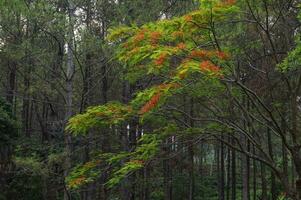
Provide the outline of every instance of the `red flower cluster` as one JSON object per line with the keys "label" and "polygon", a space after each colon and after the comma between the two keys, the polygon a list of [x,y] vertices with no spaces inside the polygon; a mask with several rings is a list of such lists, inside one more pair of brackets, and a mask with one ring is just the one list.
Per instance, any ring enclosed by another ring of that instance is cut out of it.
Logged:
{"label": "red flower cluster", "polygon": [[161,93],[158,93],[156,94],[141,108],[139,113],[142,114],[149,112],[149,111],[155,107],[158,103],[160,99],[161,95]]}
{"label": "red flower cluster", "polygon": [[194,50],[190,53],[190,57],[194,58],[198,58],[205,59],[210,58],[212,56],[212,52],[211,51],[201,50]]}
{"label": "red flower cluster", "polygon": [[165,61],[167,56],[167,55],[168,54],[164,53],[162,54],[156,59],[155,59],[154,63],[155,61],[155,65],[160,66],[161,64],[162,66]]}
{"label": "red flower cluster", "polygon": [[236,0],[224,0],[224,4],[228,5],[232,5],[236,3]]}
{"label": "red flower cluster", "polygon": [[184,50],[186,47],[185,43],[181,42],[183,43],[179,43],[176,48],[182,50]]}
{"label": "red flower cluster", "polygon": [[220,67],[219,67],[215,65],[210,61],[204,61],[200,63],[200,67],[201,71],[210,72],[211,72],[215,74],[219,74],[220,72]]}
{"label": "red flower cluster", "polygon": [[180,84],[176,83],[166,83],[168,84],[164,83],[162,85],[161,83],[158,87],[159,89],[164,90],[165,89],[176,88],[180,87]]}
{"label": "red flower cluster", "polygon": [[159,39],[160,39],[161,35],[161,33],[157,31],[153,31],[155,32],[151,32],[150,35],[150,41],[152,45],[156,45],[157,44]]}
{"label": "red flower cluster", "polygon": [[86,179],[84,176],[81,176],[77,178],[71,181],[70,180],[69,186],[71,187],[75,187],[82,184]]}
{"label": "red flower cluster", "polygon": [[230,55],[229,57],[229,54],[226,53],[221,51],[217,51],[216,54],[219,59],[225,60],[229,59]]}
{"label": "red flower cluster", "polygon": [[145,34],[147,30],[143,29],[144,30],[139,31],[134,37],[133,39],[135,43],[141,42],[141,41],[145,39]]}
{"label": "red flower cluster", "polygon": [[193,19],[194,18],[190,15],[186,15],[185,17],[184,15],[184,20],[187,22],[191,22]]}
{"label": "red flower cluster", "polygon": [[226,60],[230,58],[229,54],[226,53],[221,51],[215,51],[199,50],[194,50],[190,53],[190,57],[192,58],[209,59],[209,58],[216,57],[222,60]]}

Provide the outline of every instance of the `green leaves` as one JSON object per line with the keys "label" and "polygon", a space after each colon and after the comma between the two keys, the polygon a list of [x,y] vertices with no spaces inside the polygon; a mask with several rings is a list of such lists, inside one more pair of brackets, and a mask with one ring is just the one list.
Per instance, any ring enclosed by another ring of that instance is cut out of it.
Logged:
{"label": "green leaves", "polygon": [[83,114],[79,114],[71,118],[66,128],[66,130],[70,131],[76,135],[82,133],[86,133],[90,128],[95,127],[100,127],[114,125],[118,124],[122,122],[130,116],[131,116],[132,110],[130,106],[124,105],[116,102],[112,102],[105,105],[93,107],[88,108],[86,112]]}
{"label": "green leaves", "polygon": [[290,52],[289,52],[288,56],[284,59],[282,63],[278,65],[278,69],[282,72],[287,72],[293,70],[299,69],[301,65],[301,42],[299,41],[298,40],[296,48]]}
{"label": "green leaves", "polygon": [[131,152],[108,153],[104,153],[97,156],[91,161],[85,163],[81,165],[76,166],[67,177],[66,182],[69,188],[73,189],[77,189],[84,185],[94,181],[101,175],[100,165],[107,166],[107,170],[113,171],[106,184],[108,187],[112,187],[118,184],[131,173],[132,173],[144,167],[145,163],[153,158],[157,154],[159,150],[159,146],[162,141],[162,136],[155,134],[146,134],[141,137],[138,141],[139,145],[136,149]]}
{"label": "green leaves", "polygon": [[[177,125],[173,123],[173,119],[160,113],[169,100],[172,101],[175,94],[183,88],[193,86],[195,91],[203,91],[202,95],[209,90],[202,88],[207,87],[211,89],[218,86],[215,81],[207,81],[211,76],[215,80],[223,76],[221,68],[229,58],[228,54],[218,49],[212,40],[212,23],[219,22],[223,22],[229,18],[235,11],[234,5],[230,2],[217,1],[203,1],[200,9],[181,17],[177,17],[146,24],[140,27],[134,25],[131,27],[122,26],[111,30],[108,38],[109,42],[119,44],[116,53],[116,57],[125,67],[126,75],[131,82],[135,82],[148,76],[158,78],[158,81],[138,92],[129,105],[120,104],[115,102],[104,105],[89,108],[84,114],[80,114],[70,119],[67,129],[75,134],[86,133],[91,127],[106,127],[126,121],[133,117],[139,117],[143,122],[147,121],[149,126],[155,126],[154,134],[146,134],[138,141],[138,145],[129,152],[121,152],[102,155],[100,160],[102,164],[109,167],[111,175],[106,185],[111,188],[116,185],[130,174],[144,167],[145,163],[148,162],[158,154],[163,139],[171,135],[175,135],[179,134]],[[82,166],[75,169],[75,172],[71,174],[69,185],[76,187],[81,184],[89,182],[89,173],[86,167]],[[205,130],[200,128],[194,128],[196,129],[182,130],[181,134],[191,135],[200,134]],[[189,79],[195,74],[196,79]],[[209,87],[205,84],[212,84]]]}
{"label": "green leaves", "polygon": [[[145,163],[149,161],[158,153],[161,142],[162,135],[152,134],[146,134],[144,135],[143,135],[139,141],[138,140],[139,145],[133,152],[129,153],[125,153],[117,154],[113,159],[116,164],[117,161],[122,162],[127,156],[128,160],[129,161],[127,161],[119,167],[120,166],[115,166],[115,168],[112,173],[111,177],[107,183],[107,187],[112,187],[118,184],[131,173],[132,173],[144,167]],[[114,164],[111,159],[110,158],[111,164]],[[115,158],[120,158],[120,160],[119,160]]]}
{"label": "green leaves", "polygon": [[72,170],[72,171],[66,179],[66,183],[70,189],[77,189],[83,185],[87,184],[91,182],[92,182],[98,178],[101,172],[97,166],[100,162],[99,160],[94,160],[81,165],[79,165]]}

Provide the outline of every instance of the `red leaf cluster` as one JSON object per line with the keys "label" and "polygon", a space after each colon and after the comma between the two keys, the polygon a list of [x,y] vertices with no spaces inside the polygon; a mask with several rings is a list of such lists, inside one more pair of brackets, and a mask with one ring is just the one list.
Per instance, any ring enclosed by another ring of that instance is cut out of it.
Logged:
{"label": "red leaf cluster", "polygon": [[236,3],[236,0],[224,0],[224,4],[227,5],[232,5]]}
{"label": "red leaf cluster", "polygon": [[186,15],[185,17],[184,15],[184,20],[187,22],[191,22],[193,19],[194,18],[190,15]]}
{"label": "red leaf cluster", "polygon": [[185,43],[181,42],[183,43],[179,43],[176,48],[182,50],[184,50],[186,47]]}
{"label": "red leaf cluster", "polygon": [[219,67],[215,65],[210,61],[204,61],[200,63],[200,67],[201,71],[210,72],[217,74],[221,73],[220,72],[220,67]]}
{"label": "red leaf cluster", "polygon": [[230,55],[229,57],[229,54],[226,53],[221,51],[217,51],[216,54],[219,59],[225,60],[229,59]]}
{"label": "red leaf cluster", "polygon": [[190,53],[190,57],[192,58],[209,59],[213,57],[216,57],[222,60],[226,60],[230,58],[229,54],[226,53],[221,51],[215,51],[199,50],[194,50]]}
{"label": "red leaf cluster", "polygon": [[160,66],[161,64],[162,66],[165,61],[166,61],[167,55],[166,53],[162,53],[157,59],[155,59],[154,63],[155,61],[155,65]]}
{"label": "red leaf cluster", "polygon": [[150,35],[150,41],[152,45],[156,45],[157,44],[159,39],[160,39],[161,35],[161,33],[157,31],[153,31],[155,32],[151,32]]}
{"label": "red leaf cluster", "polygon": [[134,37],[134,39],[133,37],[134,43],[138,43],[144,40],[146,35],[147,30],[143,29],[137,33]]}
{"label": "red leaf cluster", "polygon": [[160,99],[161,95],[161,93],[156,93],[158,94],[153,95],[151,99],[141,108],[139,113],[142,114],[149,112],[149,111],[155,107],[158,103]]}
{"label": "red leaf cluster", "polygon": [[77,186],[82,184],[86,179],[84,176],[81,176],[77,178],[71,181],[70,181],[69,185],[72,187]]}
{"label": "red leaf cluster", "polygon": [[194,58],[198,58],[205,59],[210,58],[212,56],[212,52],[211,51],[201,50],[194,50],[190,53],[190,57]]}
{"label": "red leaf cluster", "polygon": [[180,87],[180,84],[176,83],[162,83],[164,84],[160,84],[158,87],[159,89],[164,90],[165,89],[176,88]]}

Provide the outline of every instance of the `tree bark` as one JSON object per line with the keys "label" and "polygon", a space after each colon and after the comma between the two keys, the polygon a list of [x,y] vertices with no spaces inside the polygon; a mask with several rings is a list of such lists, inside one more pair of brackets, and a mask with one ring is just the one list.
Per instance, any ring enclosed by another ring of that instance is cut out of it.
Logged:
{"label": "tree bark", "polygon": [[[232,177],[231,178],[231,194],[232,192],[231,200],[236,200],[236,153],[234,149],[232,149],[231,156],[231,173]],[[231,141],[233,141],[232,143],[234,146],[234,139]]]}
{"label": "tree bark", "polygon": [[261,191],[262,191],[261,195],[261,199],[264,200],[268,200],[267,189],[266,171],[266,167],[264,163],[261,162],[260,165],[261,163]]}
{"label": "tree bark", "polygon": [[[276,184],[275,175],[273,171],[271,169],[271,176],[270,174],[271,178],[271,189],[270,193],[272,197],[272,199],[277,199],[276,189],[276,185],[274,184]],[[270,129],[268,127],[267,132],[268,144],[269,154],[272,160],[274,160],[273,147],[272,141],[272,137]]]}
{"label": "tree bark", "polygon": [[[66,84],[66,103],[65,120],[64,120],[66,125],[68,119],[72,116],[73,96],[73,79],[75,71],[75,67],[73,59],[74,57],[73,53],[74,49],[74,17],[75,7],[72,1],[73,0],[68,0],[68,9],[69,21],[68,30],[67,51],[67,63]],[[72,141],[72,139],[70,133],[66,132],[65,135],[65,149],[66,157],[65,162],[64,177],[67,177],[71,166]],[[66,187],[65,186],[64,195],[64,200],[69,200],[71,199],[70,194]]]}

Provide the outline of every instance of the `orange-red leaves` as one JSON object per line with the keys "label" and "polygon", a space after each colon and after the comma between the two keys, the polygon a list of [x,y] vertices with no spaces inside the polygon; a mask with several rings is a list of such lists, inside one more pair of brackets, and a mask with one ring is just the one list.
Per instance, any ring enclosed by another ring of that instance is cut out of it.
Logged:
{"label": "orange-red leaves", "polygon": [[182,50],[184,50],[186,47],[185,43],[181,42],[183,43],[179,43],[176,48]]}
{"label": "orange-red leaves", "polygon": [[137,33],[134,37],[134,39],[133,37],[134,43],[138,43],[144,40],[145,38],[145,33],[148,31],[145,29],[143,29]]}
{"label": "orange-red leaves", "polygon": [[172,36],[176,38],[182,38],[184,36],[184,32],[182,31],[176,31],[172,33]]}
{"label": "orange-red leaves", "polygon": [[190,57],[194,58],[198,58],[205,59],[210,58],[212,56],[212,52],[203,50],[193,50],[190,55]]}
{"label": "orange-red leaves", "polygon": [[129,43],[128,42],[124,42],[126,43],[122,44],[122,47],[125,48],[129,48]]}
{"label": "orange-red leaves", "polygon": [[155,59],[154,63],[156,63],[154,64],[158,66],[162,65],[164,65],[162,64],[166,61],[167,55],[166,53],[162,53],[157,59]]}
{"label": "orange-red leaves", "polygon": [[227,5],[232,5],[236,3],[236,0],[224,0],[224,3]]}
{"label": "orange-red leaves", "polygon": [[217,51],[216,54],[219,59],[224,60],[230,59],[228,58],[230,57],[229,54],[226,53],[221,51]]}
{"label": "orange-red leaves", "polygon": [[161,35],[161,33],[157,31],[153,31],[155,32],[151,32],[150,35],[150,41],[152,45],[156,45],[157,44],[159,39],[160,39]]}
{"label": "orange-red leaves", "polygon": [[161,95],[160,91],[159,93],[158,93],[153,96],[152,97],[145,105],[141,108],[139,113],[142,114],[149,112],[149,111],[155,107],[158,103],[160,99]]}
{"label": "orange-red leaves", "polygon": [[71,181],[70,181],[69,185],[71,186],[69,187],[75,187],[82,184],[86,179],[84,176],[81,176],[77,178]]}
{"label": "orange-red leaves", "polygon": [[219,67],[215,65],[210,61],[204,61],[200,63],[200,67],[201,71],[214,73],[215,74],[220,74],[220,67]]}
{"label": "orange-red leaves", "polygon": [[194,50],[190,53],[190,57],[192,58],[209,59],[213,57],[216,57],[222,60],[226,60],[230,58],[229,54],[226,53],[221,51],[215,51],[199,50]]}
{"label": "orange-red leaves", "polygon": [[172,88],[179,88],[180,86],[180,84],[178,83],[162,83],[164,84],[160,84],[158,87],[159,90],[169,89]]}
{"label": "orange-red leaves", "polygon": [[193,20],[193,17],[190,15],[186,15],[185,17],[184,15],[184,20],[187,22],[189,22]]}

